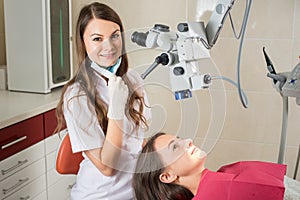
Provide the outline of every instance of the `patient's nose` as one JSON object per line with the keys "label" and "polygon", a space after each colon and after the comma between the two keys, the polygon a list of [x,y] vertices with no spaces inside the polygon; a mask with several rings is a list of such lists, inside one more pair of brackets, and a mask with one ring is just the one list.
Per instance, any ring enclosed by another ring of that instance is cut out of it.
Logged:
{"label": "patient's nose", "polygon": [[189,138],[185,140],[186,144],[186,148],[188,148],[192,146],[193,146],[193,142],[192,139]]}

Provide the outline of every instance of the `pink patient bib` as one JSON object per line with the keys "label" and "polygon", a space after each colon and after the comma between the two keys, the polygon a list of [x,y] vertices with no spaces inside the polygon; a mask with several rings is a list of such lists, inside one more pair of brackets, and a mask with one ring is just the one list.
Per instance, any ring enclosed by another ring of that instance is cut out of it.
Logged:
{"label": "pink patient bib", "polygon": [[206,169],[203,173],[199,184],[197,193],[193,199],[194,200],[283,200],[285,190],[283,181],[286,170],[286,165],[255,161],[245,161],[243,162],[239,162],[221,167],[217,172],[213,172]]}

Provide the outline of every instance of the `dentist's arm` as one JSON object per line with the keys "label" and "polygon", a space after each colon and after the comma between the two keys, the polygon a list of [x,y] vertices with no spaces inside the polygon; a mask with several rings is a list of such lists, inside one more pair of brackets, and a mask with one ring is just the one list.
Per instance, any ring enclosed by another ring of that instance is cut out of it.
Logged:
{"label": "dentist's arm", "polygon": [[123,122],[125,110],[125,106],[127,102],[128,96],[128,88],[121,78],[122,77],[113,77],[108,81],[109,97],[110,99],[108,109],[108,113],[107,115],[109,119],[108,124],[106,136],[103,147],[98,149],[90,150],[85,152],[88,157],[94,164],[103,174],[107,176],[111,176],[115,174],[115,169],[118,169],[118,162],[122,147],[123,135]]}

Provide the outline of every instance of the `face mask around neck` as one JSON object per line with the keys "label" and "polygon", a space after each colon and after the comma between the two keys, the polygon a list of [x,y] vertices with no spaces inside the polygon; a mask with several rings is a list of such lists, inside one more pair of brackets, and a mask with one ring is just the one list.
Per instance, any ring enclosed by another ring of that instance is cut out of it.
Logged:
{"label": "face mask around neck", "polygon": [[105,77],[109,79],[110,77],[115,75],[117,71],[120,66],[122,59],[122,57],[120,57],[114,65],[109,67],[104,67],[99,65],[93,61],[91,63],[91,67],[97,72]]}

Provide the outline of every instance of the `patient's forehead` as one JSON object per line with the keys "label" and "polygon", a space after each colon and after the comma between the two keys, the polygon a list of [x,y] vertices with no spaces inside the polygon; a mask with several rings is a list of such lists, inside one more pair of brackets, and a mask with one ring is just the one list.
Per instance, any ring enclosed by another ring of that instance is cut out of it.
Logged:
{"label": "patient's forehead", "polygon": [[158,137],[157,137],[154,143],[154,147],[156,150],[160,150],[167,147],[170,141],[174,140],[176,137],[176,136],[168,134],[164,134],[166,135],[162,135]]}

